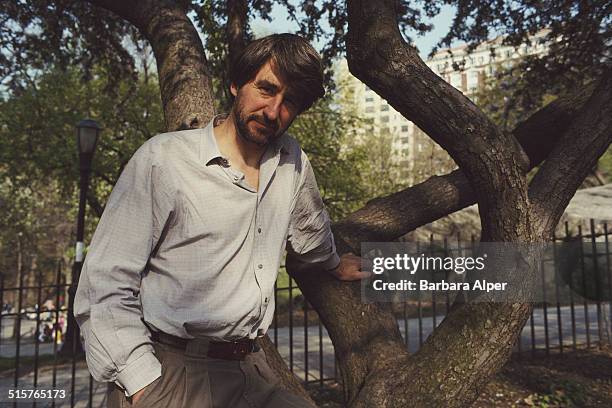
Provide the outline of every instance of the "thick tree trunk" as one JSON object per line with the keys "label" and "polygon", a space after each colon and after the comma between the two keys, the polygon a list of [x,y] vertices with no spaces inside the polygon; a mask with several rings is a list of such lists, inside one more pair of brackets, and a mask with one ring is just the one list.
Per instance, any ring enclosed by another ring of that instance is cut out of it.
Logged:
{"label": "thick tree trunk", "polygon": [[186,14],[186,8],[178,2],[167,0],[89,0],[93,4],[114,12],[136,26],[151,45],[156,59],[162,100],[167,131],[204,127],[212,117],[214,112],[210,78],[203,46],[196,30]]}

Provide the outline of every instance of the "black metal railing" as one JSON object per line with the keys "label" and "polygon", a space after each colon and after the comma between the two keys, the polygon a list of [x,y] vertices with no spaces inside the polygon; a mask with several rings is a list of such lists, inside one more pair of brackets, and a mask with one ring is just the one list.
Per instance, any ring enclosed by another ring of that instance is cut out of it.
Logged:
{"label": "black metal railing", "polygon": [[[24,285],[24,275],[12,279],[10,285],[5,275],[0,275],[0,303],[2,307],[0,318],[0,407],[7,403],[8,389],[65,389],[66,398],[48,402],[39,400],[31,406],[44,407],[102,407],[104,403],[106,385],[95,382],[89,375],[83,357],[59,352],[64,339],[68,312],[68,280],[59,265],[53,274],[44,275],[39,271],[33,285]],[[543,301],[537,304],[516,345],[514,355],[519,358],[574,349],[580,346],[590,347],[611,342],[611,329],[612,305],[608,298],[603,302],[600,290],[612,295],[612,271],[610,249],[610,232],[607,223],[596,223],[591,219],[586,235],[581,227],[572,235],[566,223],[563,236],[555,237],[556,241],[580,240],[593,246],[589,253],[581,253],[580,266],[574,273],[582,274],[582,285],[586,286],[585,261],[598,277],[597,296],[595,301],[570,293],[568,301],[560,299],[558,285],[547,291],[544,284]],[[293,280],[281,269],[274,294],[276,309],[273,322],[268,334],[291,369],[306,385],[317,386],[339,378],[332,343],[317,314],[308,303]],[[449,296],[432,293],[430,297],[394,305],[394,311],[407,348],[411,351],[416,351],[449,311],[451,300]],[[461,236],[438,238],[445,248],[455,242],[461,242]],[[542,261],[554,266],[557,261],[554,252],[552,258]]]}

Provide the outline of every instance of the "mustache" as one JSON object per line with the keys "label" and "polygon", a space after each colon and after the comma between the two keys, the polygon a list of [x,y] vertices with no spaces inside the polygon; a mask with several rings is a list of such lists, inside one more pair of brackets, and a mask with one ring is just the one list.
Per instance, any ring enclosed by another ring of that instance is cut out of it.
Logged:
{"label": "mustache", "polygon": [[262,125],[274,131],[278,131],[278,123],[275,121],[269,120],[265,117],[266,116],[253,114],[248,117],[248,120],[253,120]]}

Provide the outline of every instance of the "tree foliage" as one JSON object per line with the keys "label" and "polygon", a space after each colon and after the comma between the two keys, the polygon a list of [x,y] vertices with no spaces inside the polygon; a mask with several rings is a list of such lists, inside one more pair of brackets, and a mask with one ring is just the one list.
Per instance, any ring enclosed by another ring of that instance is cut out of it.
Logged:
{"label": "tree foliage", "polygon": [[103,68],[94,69],[92,81],[82,82],[80,69],[54,69],[44,73],[17,94],[1,102],[0,117],[0,177],[9,179],[15,187],[25,187],[44,179],[57,180],[65,197],[70,196],[78,182],[76,136],[75,124],[84,117],[95,117],[104,127],[100,137],[94,165],[92,182],[95,190],[108,190],[115,182],[120,171],[132,154],[144,141],[164,129],[157,82],[151,78],[137,82],[129,80],[122,81],[112,92],[107,92],[109,73]]}
{"label": "tree foliage", "polygon": [[[495,74],[486,78],[483,86],[479,89],[474,98],[479,107],[487,114],[492,121],[505,131],[510,131],[533,114],[539,109],[560,97],[571,95],[575,91],[577,86],[583,87],[588,85],[592,86],[596,78],[589,78],[588,75],[593,75],[593,72],[589,73],[578,83],[572,83],[562,82],[548,88],[540,86],[549,80],[544,72],[537,73],[530,70],[525,71],[526,60],[520,60],[508,67],[498,66]],[[610,149],[601,157],[594,171],[594,175],[601,180],[595,180],[595,186],[612,178],[612,149]],[[582,188],[592,186],[592,180],[586,180]],[[538,86],[530,86],[534,81],[539,82]]]}
{"label": "tree foliage", "polygon": [[370,163],[364,147],[350,142],[354,135],[357,119],[343,114],[330,106],[332,98],[328,97],[313,106],[309,111],[298,117],[292,126],[290,131],[299,141],[303,150],[307,153],[310,160],[324,201],[333,220],[338,220],[363,205],[368,196],[367,191],[370,185],[366,176],[368,167]]}
{"label": "tree foliage", "polygon": [[606,0],[584,1],[528,1],[510,2],[461,0],[445,2],[458,10],[448,33],[436,46],[450,47],[454,41],[466,42],[472,48],[498,35],[504,36],[502,45],[533,47],[534,34],[545,30],[546,34],[537,40],[549,47],[546,53],[529,55],[510,69],[498,73],[498,79],[511,105],[507,111],[517,110],[527,114],[542,106],[547,97],[570,93],[601,76],[605,70],[610,68],[610,49],[612,14],[612,3]]}
{"label": "tree foliage", "polygon": [[[72,0],[49,1],[45,0],[4,0],[0,6],[0,83],[12,92],[18,93],[28,87],[35,73],[57,69],[78,68],[83,79],[92,78],[94,67],[103,66],[111,77],[119,81],[126,78],[135,78],[136,66],[133,51],[143,48],[142,37],[134,27],[112,13],[93,6],[87,2]],[[107,90],[112,91],[115,87],[109,86]]]}
{"label": "tree foliage", "polygon": [[75,124],[84,117],[94,117],[104,126],[95,155],[88,199],[91,210],[88,215],[88,236],[91,234],[108,195],[122,168],[135,150],[147,139],[163,130],[163,119],[156,79],[143,77],[137,82],[123,80],[113,92],[108,91],[108,73],[103,67],[94,67],[91,80],[82,82],[82,71],[72,68],[64,70],[56,68],[42,74],[0,102],[0,219],[0,270],[10,278],[16,278],[18,235],[24,272],[30,280],[37,269],[44,271],[44,279],[54,279],[57,261],[68,261],[71,257],[76,224],[76,208],[78,201],[78,184],[79,176]]}

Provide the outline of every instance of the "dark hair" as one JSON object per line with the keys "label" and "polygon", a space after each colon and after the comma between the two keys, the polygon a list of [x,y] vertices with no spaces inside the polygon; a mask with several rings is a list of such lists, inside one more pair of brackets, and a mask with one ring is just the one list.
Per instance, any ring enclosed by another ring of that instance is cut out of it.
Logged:
{"label": "dark hair", "polygon": [[324,96],[325,92],[323,85],[324,78],[321,57],[308,41],[297,35],[286,33],[275,34],[258,39],[248,44],[240,55],[233,60],[230,69],[230,81],[239,88],[255,78],[261,67],[270,61],[273,63],[275,72],[302,98],[301,105],[301,111],[307,110],[318,99]]}

